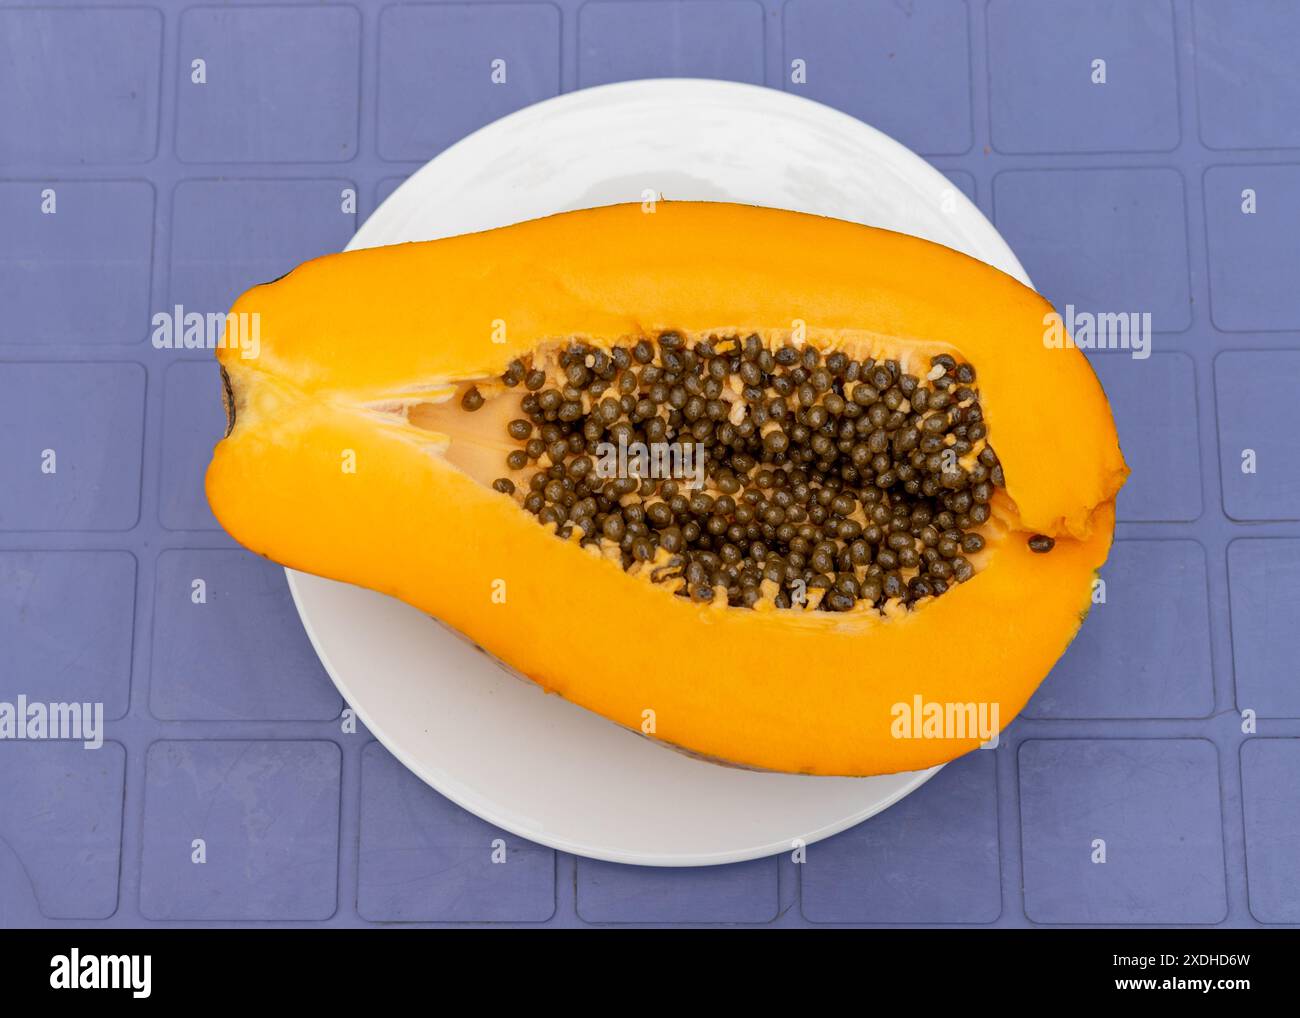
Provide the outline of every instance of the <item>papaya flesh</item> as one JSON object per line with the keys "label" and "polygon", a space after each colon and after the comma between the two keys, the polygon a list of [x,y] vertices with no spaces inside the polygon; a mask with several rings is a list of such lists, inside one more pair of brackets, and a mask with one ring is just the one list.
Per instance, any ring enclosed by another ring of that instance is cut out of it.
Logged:
{"label": "papaya flesh", "polygon": [[[537,684],[625,726],[699,755],[751,768],[822,775],[868,775],[926,768],[970,751],[1012,720],[1077,632],[1113,534],[1115,496],[1127,475],[1108,402],[1081,352],[1044,342],[1052,308],[1036,293],[979,261],[913,237],[814,216],[729,204],[660,202],[651,213],[634,204],[569,213],[478,234],[321,257],[240,297],[230,317],[258,316],[257,355],[233,342],[218,350],[229,424],[207,471],[207,496],[220,523],[241,544],[286,566],[395,595],[446,622]],[[662,475],[697,454],[696,472]]]}

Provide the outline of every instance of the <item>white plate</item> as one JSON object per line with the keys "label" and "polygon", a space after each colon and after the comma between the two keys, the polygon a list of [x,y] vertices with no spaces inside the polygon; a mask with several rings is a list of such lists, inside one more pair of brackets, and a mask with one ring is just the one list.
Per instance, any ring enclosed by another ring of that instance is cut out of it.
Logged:
{"label": "white plate", "polygon": [[[937,770],[861,779],[821,778],[758,773],[701,762],[651,742],[517,679],[455,634],[408,605],[360,588],[288,570],[291,589],[309,637],[339,690],[376,737],[411,770],[444,795],[493,824],[557,849],[616,862],[669,866],[720,864],[764,856],[826,837],[879,812],[920,786]],[[435,238],[499,226],[567,210],[642,199],[648,191],[673,199],[729,200],[828,215],[907,232],[960,249],[1028,282],[1021,265],[992,226],[949,180],[905,148],[869,126],[825,106],[778,91],[724,82],[682,79],[623,83],[568,94],[509,115],[459,142],[414,174],[362,225],[349,249]]]}

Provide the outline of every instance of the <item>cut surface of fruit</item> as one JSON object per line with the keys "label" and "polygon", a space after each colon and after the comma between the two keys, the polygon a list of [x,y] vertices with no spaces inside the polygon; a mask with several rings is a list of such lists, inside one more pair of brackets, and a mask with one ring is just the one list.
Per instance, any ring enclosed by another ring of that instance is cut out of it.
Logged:
{"label": "cut surface of fruit", "polygon": [[1106,397],[1081,352],[1044,343],[1052,309],[1036,294],[988,266],[915,238],[795,213],[702,202],[589,209],[467,237],[326,256],[240,298],[232,313],[259,316],[258,356],[220,349],[229,427],[208,471],[208,497],[222,525],[245,546],[292,567],[384,591],[436,615],[539,684],[632,729],[693,752],[748,767],[815,774],[861,775],[915,769],[948,760],[986,741],[1015,716],[1077,630],[1111,541],[1114,497],[1126,475]]}
{"label": "cut surface of fruit", "polygon": [[812,344],[778,339],[770,348],[759,336],[691,337],[666,333],[608,349],[579,342],[539,350],[510,364],[499,379],[463,384],[452,398],[402,407],[406,421],[447,439],[446,461],[518,503],[556,534],[701,604],[723,599],[733,607],[848,611],[860,606],[887,612],[920,605],[975,575],[990,535],[1004,533],[1012,508],[995,499],[1004,474],[987,436],[973,367],[944,352],[912,365],[914,351],[902,349],[900,359],[850,356],[854,343],[825,354]]}

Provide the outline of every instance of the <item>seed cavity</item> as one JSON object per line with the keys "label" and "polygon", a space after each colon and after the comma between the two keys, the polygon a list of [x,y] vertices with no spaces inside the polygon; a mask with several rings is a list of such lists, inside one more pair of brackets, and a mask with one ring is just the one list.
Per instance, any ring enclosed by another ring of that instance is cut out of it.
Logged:
{"label": "seed cavity", "polygon": [[[859,608],[916,607],[976,575],[973,559],[985,548],[995,490],[1004,486],[1003,470],[989,440],[972,365],[946,353],[936,355],[921,375],[906,372],[897,360],[853,359],[841,350],[823,354],[809,345],[768,348],[758,335],[710,337],[691,342],[675,331],[606,350],[579,342],[509,364],[499,379],[519,405],[500,436],[509,473],[492,484],[557,533],[696,603],[751,608],[764,601],[786,609],[843,612]],[[702,472],[694,478],[636,473],[603,477],[600,457],[618,444],[671,444],[701,457]],[[466,411],[478,410],[485,398],[472,386],[460,400]],[[1037,534],[1029,542],[1034,551],[1050,551],[1053,539]]]}

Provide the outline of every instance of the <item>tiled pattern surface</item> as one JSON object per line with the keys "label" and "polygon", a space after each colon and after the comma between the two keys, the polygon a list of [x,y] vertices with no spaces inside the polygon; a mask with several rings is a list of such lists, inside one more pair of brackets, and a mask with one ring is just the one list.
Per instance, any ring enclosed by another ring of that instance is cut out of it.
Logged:
{"label": "tiled pattern surface", "polygon": [[[1300,924],[1300,449],[1291,436],[1300,389],[1300,77],[1300,4],[1219,0],[577,0],[411,5],[304,3],[208,6],[174,1],[101,6],[0,2],[0,652],[0,698],[103,702],[109,741],[97,751],[66,742],[0,742],[0,925],[278,922],[342,926],[392,923],[1099,924]],[[798,91],[878,125],[934,161],[996,221],[1046,295],[1083,312],[1151,312],[1154,355],[1094,354],[1135,473],[1120,502],[1118,540],[1089,624],[998,747],[955,763],[899,806],[807,853],[708,870],[655,871],[576,860],[491,828],[423,786],[362,731],[345,731],[341,702],[300,631],[281,572],[231,545],[201,495],[202,470],[220,424],[216,375],[204,352],[155,349],[149,338],[156,310],[223,311],[235,292],[339,246],[408,173],[459,137],[520,106],[585,85],[662,74],[724,77]]]}

